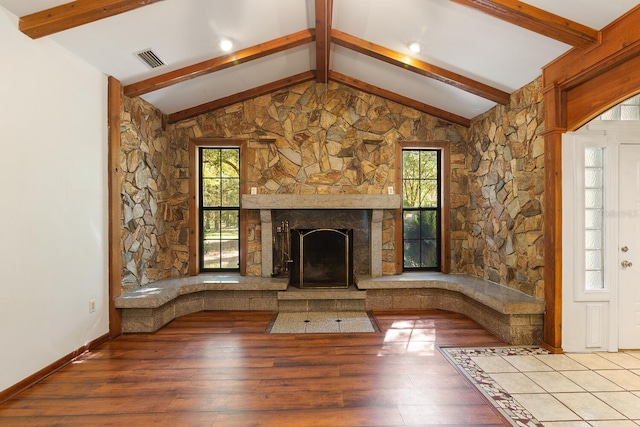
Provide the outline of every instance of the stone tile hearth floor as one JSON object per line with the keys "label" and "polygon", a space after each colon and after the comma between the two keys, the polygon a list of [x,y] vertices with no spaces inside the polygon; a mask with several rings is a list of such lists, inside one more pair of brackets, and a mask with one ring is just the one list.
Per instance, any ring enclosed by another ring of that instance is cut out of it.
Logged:
{"label": "stone tile hearth floor", "polygon": [[282,312],[278,313],[276,318],[267,332],[272,334],[283,333],[359,333],[376,332],[377,330],[367,312],[361,311],[342,311],[338,312]]}
{"label": "stone tile hearth floor", "polygon": [[539,348],[508,347],[484,348],[443,348],[439,348],[446,358],[515,426],[582,427],[636,427],[640,425],[640,352],[576,354],[551,354]]}

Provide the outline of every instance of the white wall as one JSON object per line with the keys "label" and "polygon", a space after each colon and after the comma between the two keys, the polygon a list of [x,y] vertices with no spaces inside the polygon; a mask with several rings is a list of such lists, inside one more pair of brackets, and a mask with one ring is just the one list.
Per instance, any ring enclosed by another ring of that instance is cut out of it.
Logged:
{"label": "white wall", "polygon": [[[107,149],[107,79],[103,74],[49,40],[31,40],[17,30],[17,17],[0,7],[0,340],[0,392],[108,332]],[[89,313],[90,299],[96,299],[96,312]]]}

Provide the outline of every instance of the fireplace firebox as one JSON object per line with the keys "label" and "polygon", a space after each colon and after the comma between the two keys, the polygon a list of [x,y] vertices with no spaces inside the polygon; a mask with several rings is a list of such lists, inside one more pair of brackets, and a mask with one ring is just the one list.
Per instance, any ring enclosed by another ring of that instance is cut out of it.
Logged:
{"label": "fireplace firebox", "polygon": [[352,255],[352,241],[353,229],[343,229],[317,228],[319,229],[291,229],[291,259],[290,284],[300,288],[347,288],[353,283]]}

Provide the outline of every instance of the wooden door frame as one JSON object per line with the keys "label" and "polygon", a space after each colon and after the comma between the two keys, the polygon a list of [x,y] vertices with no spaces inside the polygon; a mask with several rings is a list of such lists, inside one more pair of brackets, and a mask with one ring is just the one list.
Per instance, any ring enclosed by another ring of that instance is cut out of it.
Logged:
{"label": "wooden door frame", "polygon": [[594,47],[587,50],[574,48],[543,68],[543,92],[545,108],[545,143],[544,238],[545,268],[544,273],[546,309],[544,323],[543,346],[554,353],[562,353],[562,160],[561,153],[562,133],[576,130],[598,115],[627,98],[640,93],[640,5],[600,31],[601,41]]}

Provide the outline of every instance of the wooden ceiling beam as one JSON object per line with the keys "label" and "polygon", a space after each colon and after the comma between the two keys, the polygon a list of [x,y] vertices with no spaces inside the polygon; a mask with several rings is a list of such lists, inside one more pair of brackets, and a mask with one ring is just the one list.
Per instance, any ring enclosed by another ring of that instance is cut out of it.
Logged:
{"label": "wooden ceiling beam", "polygon": [[21,17],[19,23],[19,29],[25,34],[34,39],[43,37],[89,23],[136,9],[163,0],[77,0],[71,2],[28,15]]}
{"label": "wooden ceiling beam", "polygon": [[216,110],[222,108],[257,97],[271,93],[275,91],[312,80],[316,79],[316,74],[314,70],[295,75],[267,84],[260,86],[203,104],[177,112],[168,115],[168,123],[174,123]]}
{"label": "wooden ceiling beam", "polygon": [[327,83],[329,70],[330,43],[332,19],[333,0],[315,0],[316,45],[316,59],[317,79],[318,83]]}
{"label": "wooden ceiling beam", "polygon": [[510,94],[506,92],[455,73],[398,52],[353,36],[332,28],[331,34],[331,38],[334,43],[363,54],[424,76],[429,77],[486,99],[505,105],[510,102]]}
{"label": "wooden ceiling beam", "polygon": [[468,6],[510,23],[578,48],[587,49],[596,45],[600,38],[600,34],[597,30],[546,11],[517,0],[452,0],[453,2]]}
{"label": "wooden ceiling beam", "polygon": [[307,29],[241,50],[233,53],[194,64],[125,86],[124,91],[125,96],[137,96],[164,88],[185,81],[234,66],[311,42],[315,39],[315,30]]}
{"label": "wooden ceiling beam", "polygon": [[471,120],[461,116],[448,112],[418,101],[378,87],[354,78],[342,74],[334,71],[329,71],[329,79],[368,93],[385,98],[397,103],[417,110],[435,117],[470,128]]}

